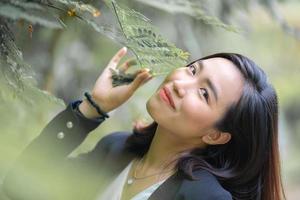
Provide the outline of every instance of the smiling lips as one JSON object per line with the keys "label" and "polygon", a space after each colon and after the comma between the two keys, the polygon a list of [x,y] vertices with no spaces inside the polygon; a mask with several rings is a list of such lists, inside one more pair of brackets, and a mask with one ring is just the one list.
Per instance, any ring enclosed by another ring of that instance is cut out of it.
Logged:
{"label": "smiling lips", "polygon": [[163,87],[160,92],[160,95],[162,98],[163,99],[170,105],[174,108],[172,109],[175,109],[175,105],[169,90],[165,87]]}

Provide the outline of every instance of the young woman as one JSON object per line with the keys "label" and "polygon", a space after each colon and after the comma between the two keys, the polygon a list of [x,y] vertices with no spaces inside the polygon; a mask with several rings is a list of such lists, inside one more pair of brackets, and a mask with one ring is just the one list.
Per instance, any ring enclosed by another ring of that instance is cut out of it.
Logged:
{"label": "young woman", "polygon": [[[276,92],[268,82],[265,74],[254,62],[242,55],[230,53],[221,53],[202,58],[171,72],[147,102],[146,109],[154,121],[148,125],[136,124],[132,132],[117,132],[109,134],[102,138],[93,151],[72,159],[66,157],[88,134],[106,119],[106,113],[116,109],[130,98],[139,87],[152,78],[147,70],[139,70],[135,79],[131,84],[112,87],[111,72],[110,68],[126,71],[130,66],[127,62],[117,68],[120,59],[126,54],[126,48],[122,48],[113,58],[97,80],[92,91],[91,100],[86,99],[72,102],[48,124],[40,135],[27,147],[18,160],[16,165],[7,175],[4,184],[5,191],[11,199],[24,199],[30,189],[36,192],[28,199],[54,199],[55,189],[43,193],[34,186],[31,187],[23,181],[38,169],[44,170],[61,168],[74,176],[76,170],[86,168],[87,178],[80,177],[80,183],[82,187],[89,182],[88,190],[76,193],[76,199],[139,200],[153,199],[166,200],[210,200],[233,199],[280,200],[285,198],[281,181],[278,142],[278,106]],[[32,154],[38,151],[48,161],[46,165],[39,162],[32,162]],[[17,187],[28,188],[20,192]],[[102,111],[97,110],[97,104]],[[86,175],[81,170],[80,174]]]}

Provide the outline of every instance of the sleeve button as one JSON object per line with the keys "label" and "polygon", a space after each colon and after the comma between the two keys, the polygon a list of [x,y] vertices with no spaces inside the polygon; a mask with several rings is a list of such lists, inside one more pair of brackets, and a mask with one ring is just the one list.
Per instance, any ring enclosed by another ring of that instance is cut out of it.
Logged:
{"label": "sleeve button", "polygon": [[58,140],[59,139],[63,139],[64,137],[64,133],[63,132],[59,132],[57,135]]}
{"label": "sleeve button", "polygon": [[73,127],[73,123],[70,121],[69,120],[66,124],[67,128],[71,129]]}

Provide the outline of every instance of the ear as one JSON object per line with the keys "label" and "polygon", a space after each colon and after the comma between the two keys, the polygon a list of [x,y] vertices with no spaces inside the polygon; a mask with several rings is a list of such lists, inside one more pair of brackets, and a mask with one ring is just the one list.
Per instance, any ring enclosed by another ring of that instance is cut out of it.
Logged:
{"label": "ear", "polygon": [[202,137],[202,141],[207,144],[212,145],[217,145],[224,144],[230,141],[231,137],[231,134],[227,132],[219,132],[215,131],[215,132],[207,134]]}

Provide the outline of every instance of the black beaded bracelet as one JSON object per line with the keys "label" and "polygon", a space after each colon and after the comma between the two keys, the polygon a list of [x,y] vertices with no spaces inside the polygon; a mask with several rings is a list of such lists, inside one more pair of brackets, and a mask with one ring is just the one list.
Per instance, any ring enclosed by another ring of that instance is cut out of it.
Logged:
{"label": "black beaded bracelet", "polygon": [[91,95],[87,92],[84,93],[84,94],[90,104],[96,109],[98,113],[106,118],[109,118],[109,116],[106,112],[102,111],[98,105],[93,101]]}

